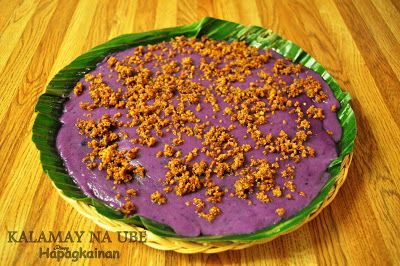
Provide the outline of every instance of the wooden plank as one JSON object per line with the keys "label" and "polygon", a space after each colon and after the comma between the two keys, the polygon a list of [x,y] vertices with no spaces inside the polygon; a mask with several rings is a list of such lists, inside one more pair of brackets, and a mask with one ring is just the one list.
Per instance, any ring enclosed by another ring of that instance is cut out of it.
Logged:
{"label": "wooden plank", "polygon": [[[12,13],[10,12],[12,9],[5,8],[4,9],[2,5],[0,16],[2,21],[0,21],[0,47],[2,47],[2,53],[0,53],[0,72],[2,72],[9,58],[17,43],[19,42],[25,28],[36,9],[39,1],[34,1],[24,1],[16,6]],[[15,7],[13,6],[18,2],[16,1],[11,1],[7,6]]]}

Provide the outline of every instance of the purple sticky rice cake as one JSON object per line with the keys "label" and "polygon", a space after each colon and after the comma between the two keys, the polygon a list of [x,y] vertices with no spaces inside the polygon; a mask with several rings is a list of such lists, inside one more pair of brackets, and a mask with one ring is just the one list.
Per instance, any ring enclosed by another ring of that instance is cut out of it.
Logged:
{"label": "purple sticky rice cake", "polygon": [[[78,119],[98,121],[105,113],[112,117],[119,112],[121,116],[115,119],[125,123],[132,120],[127,107],[117,108],[104,106],[82,109],[82,103],[93,103],[94,99],[90,92],[90,82],[82,78],[79,82],[82,86],[82,92],[71,94],[61,118],[62,125],[57,136],[57,147],[69,173],[85,193],[102,201],[113,208],[121,209],[126,202],[127,190],[134,188],[138,194],[131,198],[135,206],[134,213],[170,226],[180,236],[248,234],[269,226],[294,215],[311,202],[328,180],[329,176],[326,170],[331,161],[337,157],[337,142],[341,139],[342,129],[334,111],[339,108],[339,103],[326,83],[318,74],[304,66],[286,74],[277,68],[277,64],[291,67],[293,63],[271,50],[256,50],[259,55],[270,54],[268,60],[250,71],[243,81],[234,81],[230,84],[237,89],[248,90],[252,83],[265,87],[266,81],[259,74],[260,70],[269,74],[278,85],[283,97],[299,103],[298,107],[305,116],[312,134],[305,140],[305,145],[312,148],[314,155],[302,157],[296,162],[290,157],[279,161],[281,152],[266,152],[263,146],[258,147],[245,126],[224,113],[225,108],[234,108],[234,103],[227,103],[215,90],[218,77],[212,75],[209,79],[200,66],[205,63],[209,64],[214,60],[201,52],[181,53],[179,49],[174,50],[175,44],[164,43],[162,48],[144,46],[139,58],[144,60],[146,53],[167,54],[167,49],[176,51],[169,56],[165,55],[166,62],[175,61],[181,69],[171,75],[179,76],[183,68],[183,59],[189,58],[195,68],[192,76],[187,78],[212,92],[219,106],[219,111],[215,111],[210,103],[204,101],[204,97],[200,95],[201,108],[197,108],[198,104],[185,103],[185,108],[195,114],[201,124],[209,121],[203,132],[207,132],[212,126],[228,128],[233,125],[229,132],[239,145],[249,144],[251,148],[245,155],[245,162],[238,170],[250,164],[251,159],[261,159],[273,163],[278,160],[280,167],[276,171],[274,178],[274,188],[279,187],[282,194],[278,196],[271,190],[267,192],[269,202],[260,201],[257,197],[256,191],[247,195],[245,199],[237,196],[235,183],[239,178],[238,171],[228,172],[221,178],[212,172],[212,179],[225,193],[220,202],[214,203],[207,201],[204,188],[179,196],[174,192],[164,192],[165,185],[163,181],[168,171],[167,165],[172,158],[165,156],[156,156],[160,151],[164,151],[165,144],[171,145],[184,156],[195,148],[202,149],[204,140],[182,133],[183,144],[174,146],[172,143],[176,136],[173,129],[163,131],[163,135],[156,137],[157,142],[150,146],[132,142],[131,138],[138,138],[137,126],[118,127],[112,130],[120,136],[116,142],[120,151],[140,147],[136,157],[129,162],[133,165],[142,165],[146,171],[145,177],[133,176],[132,180],[116,184],[112,178],[107,178],[107,171],[94,167],[90,170],[82,159],[92,150],[87,144],[91,139],[76,127]],[[121,73],[110,67],[110,57],[135,69],[138,65],[128,59],[140,48],[134,47],[107,57],[89,74],[95,76],[102,73],[102,82],[116,92],[120,87],[123,94],[129,90]],[[292,106],[284,110],[277,110],[269,113],[266,122],[257,127],[263,135],[271,134],[274,140],[283,131],[292,139],[299,130],[298,114],[289,111],[297,107]],[[306,80],[308,76],[321,85],[320,92],[327,97],[319,101],[307,94],[305,88],[301,94],[290,97],[286,88],[298,80]],[[194,198],[201,199],[206,205],[205,210],[216,205],[221,213],[210,221],[200,216],[192,202]],[[293,181],[295,185],[294,189],[284,184],[289,180],[280,174],[288,163],[295,166]],[[149,59],[143,65],[155,77],[164,63]],[[205,153],[200,151],[190,164],[204,160],[209,165],[214,159]],[[307,111],[312,105],[322,111],[324,119],[309,117]],[[158,190],[167,200],[165,204],[158,204],[151,201],[151,195]],[[224,68],[229,61],[222,60],[215,68]],[[171,102],[177,106],[179,90]],[[269,106],[268,95],[259,98]],[[128,138],[122,137],[126,131]],[[99,163],[99,157],[93,161]],[[152,105],[152,99],[147,104]]]}

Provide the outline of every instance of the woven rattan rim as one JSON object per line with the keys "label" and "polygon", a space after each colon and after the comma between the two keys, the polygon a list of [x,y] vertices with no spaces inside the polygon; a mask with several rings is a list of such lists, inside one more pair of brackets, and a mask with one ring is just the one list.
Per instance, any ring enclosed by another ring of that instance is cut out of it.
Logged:
{"label": "woven rattan rim", "polygon": [[99,226],[108,231],[114,232],[121,231],[146,231],[147,238],[146,245],[159,250],[172,251],[189,254],[194,253],[216,253],[231,250],[237,250],[246,248],[254,245],[268,242],[280,236],[291,232],[297,229],[317,216],[325,207],[329,205],[334,198],[345,181],[352,159],[352,152],[344,157],[341,166],[340,171],[332,188],[322,203],[314,209],[306,219],[289,230],[284,231],[272,237],[253,241],[234,241],[212,242],[203,243],[205,242],[186,241],[178,239],[165,237],[161,237],[141,227],[130,225],[120,221],[110,219],[98,213],[94,207],[82,201],[78,201],[67,197],[63,194],[61,190],[57,189],[61,196],[76,209],[79,213],[95,222]]}
{"label": "woven rattan rim", "polygon": [[[270,30],[255,26],[248,26],[209,17],[205,17],[200,21],[193,24],[147,32],[121,35],[84,53],[55,75],[47,86],[45,93],[40,96],[35,108],[37,115],[32,130],[32,138],[39,151],[43,169],[49,176],[60,193],[80,212],[104,228],[111,231],[122,231],[142,230],[147,232],[148,240],[147,245],[161,250],[173,250],[184,253],[191,253],[202,252],[213,253],[231,249],[241,249],[252,245],[269,241],[298,227],[311,219],[332,200],[346,176],[348,167],[352,156],[344,157],[352,150],[357,129],[354,114],[349,104],[350,95],[342,91],[337,83],[319,63],[307,53],[295,44],[282,38]],[[113,52],[123,50],[133,45],[146,44],[166,40],[178,35],[199,36],[207,35],[211,38],[227,40],[229,39],[242,40],[257,47],[271,47],[284,56],[317,72],[329,85],[342,106],[337,114],[343,129],[343,135],[339,144],[340,156],[331,162],[327,170],[332,176],[321,190],[320,194],[305,208],[289,219],[272,226],[248,235],[243,235],[208,237],[181,238],[173,233],[171,228],[139,215],[122,219],[122,215],[95,198],[85,195],[67,172],[56,146],[56,133],[61,125],[59,118],[63,111],[63,107],[72,87],[83,73],[95,68],[97,63],[107,55]],[[133,226],[128,224],[137,224]]]}

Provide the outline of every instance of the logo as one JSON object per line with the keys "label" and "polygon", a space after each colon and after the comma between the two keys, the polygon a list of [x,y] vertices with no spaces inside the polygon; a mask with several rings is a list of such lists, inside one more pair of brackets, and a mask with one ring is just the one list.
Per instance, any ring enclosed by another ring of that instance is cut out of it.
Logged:
{"label": "logo", "polygon": [[119,231],[115,234],[111,234],[107,231],[42,231],[38,232],[32,231],[7,231],[7,243],[29,243],[36,244],[51,243],[55,244],[54,248],[43,247],[39,247],[38,252],[39,259],[55,259],[59,261],[63,259],[69,259],[75,262],[81,259],[119,259],[121,254],[119,250],[100,250],[96,248],[93,250],[86,250],[81,247],[77,249],[72,249],[66,245],[68,244],[75,243],[83,243],[87,242],[92,243],[112,243],[113,241],[117,241],[121,243],[140,242],[144,242],[147,240],[146,231]]}

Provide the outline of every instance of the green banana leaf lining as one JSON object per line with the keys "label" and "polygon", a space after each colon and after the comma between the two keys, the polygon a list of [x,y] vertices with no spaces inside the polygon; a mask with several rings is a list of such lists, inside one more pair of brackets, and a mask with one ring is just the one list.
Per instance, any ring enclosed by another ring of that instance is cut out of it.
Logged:
{"label": "green banana leaf lining", "polygon": [[[200,21],[193,24],[153,31],[122,35],[94,48],[80,56],[54,76],[47,86],[45,93],[41,95],[35,108],[37,115],[33,127],[33,140],[40,153],[40,159],[44,170],[52,180],[57,188],[61,190],[65,196],[94,206],[99,213],[111,219],[116,219],[131,224],[143,227],[160,236],[169,237],[185,240],[204,242],[219,241],[248,241],[269,238],[288,230],[303,222],[311,212],[319,206],[327,196],[337,178],[343,158],[353,150],[354,140],[357,132],[355,117],[349,102],[351,98],[349,94],[342,91],[337,83],[330,75],[316,60],[295,44],[282,38],[270,30],[255,26],[246,26],[235,23],[217,19],[206,17]],[[250,234],[239,235],[185,237],[179,236],[168,226],[138,215],[127,218],[98,200],[85,195],[69,175],[66,170],[56,147],[56,136],[61,124],[59,120],[62,114],[64,104],[77,81],[90,71],[107,55],[116,52],[135,46],[159,43],[180,35],[201,37],[205,35],[212,39],[229,41],[240,40],[259,48],[271,48],[280,54],[319,73],[328,84],[341,105],[337,115],[343,129],[343,135],[338,145],[339,149],[339,157],[332,161],[327,170],[331,175],[330,179],[311,203],[295,215],[288,219]]]}

